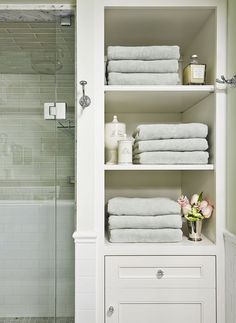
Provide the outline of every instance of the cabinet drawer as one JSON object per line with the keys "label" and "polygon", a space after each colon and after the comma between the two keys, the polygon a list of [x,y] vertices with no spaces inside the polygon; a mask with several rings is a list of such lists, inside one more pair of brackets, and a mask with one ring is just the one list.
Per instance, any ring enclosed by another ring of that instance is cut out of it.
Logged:
{"label": "cabinet drawer", "polygon": [[121,289],[134,288],[206,288],[215,288],[215,256],[108,256],[106,259],[106,286],[110,288],[117,288]]}

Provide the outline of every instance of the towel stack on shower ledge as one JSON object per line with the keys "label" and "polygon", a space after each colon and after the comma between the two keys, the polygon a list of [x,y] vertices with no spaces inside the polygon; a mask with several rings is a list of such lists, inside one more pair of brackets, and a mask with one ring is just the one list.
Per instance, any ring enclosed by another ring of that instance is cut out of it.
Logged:
{"label": "towel stack on shower ledge", "polygon": [[208,149],[208,143],[206,138],[208,133],[208,126],[200,123],[184,123],[180,124],[159,124],[139,125],[133,135],[135,139],[133,155],[133,162],[136,164],[208,164],[209,154],[206,150]]}
{"label": "towel stack on shower ledge", "polygon": [[107,67],[108,77],[108,85],[177,85],[180,81],[178,71],[178,61],[180,57],[180,50],[178,46],[139,46],[135,47],[117,46],[108,46],[108,63]]}
{"label": "towel stack on shower ledge", "polygon": [[182,222],[180,206],[177,202],[167,198],[135,198],[117,197],[109,200],[108,205],[108,212],[107,225],[109,241],[113,243],[157,243],[161,242],[165,243],[174,242],[178,242],[182,240]]}

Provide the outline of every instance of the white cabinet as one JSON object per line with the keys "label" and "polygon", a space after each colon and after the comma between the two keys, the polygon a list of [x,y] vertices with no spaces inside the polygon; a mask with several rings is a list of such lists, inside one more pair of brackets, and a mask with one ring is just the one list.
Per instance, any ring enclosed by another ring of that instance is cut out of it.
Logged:
{"label": "white cabinet", "polygon": [[114,310],[113,314],[109,314],[109,311],[106,312],[106,323],[160,323],[169,323],[173,322],[178,323],[216,323],[215,310],[215,294],[214,290],[206,290],[202,291],[198,290],[151,290],[147,292],[146,290],[127,290],[124,292],[114,289],[112,289],[107,291],[107,298],[112,301],[107,304],[107,309],[111,306],[113,306]]}
{"label": "white cabinet", "polygon": [[129,257],[125,256],[116,257],[108,256],[105,261],[106,271],[105,293],[106,303],[106,323],[142,323],[146,322],[151,323],[168,323],[172,322],[181,323],[199,323],[216,323],[215,298],[215,257],[211,256],[189,256],[185,257],[177,256],[133,256]]}
{"label": "white cabinet", "polygon": [[[77,32],[79,36],[78,47],[78,82],[85,78],[88,82],[87,94],[92,97],[92,106],[84,110],[78,122],[78,230],[83,232],[81,245],[90,243],[91,239],[84,239],[83,230],[85,235],[92,229],[97,236],[96,306],[96,322],[101,323],[177,323],[217,323],[224,323],[224,249],[222,232],[225,224],[225,138],[226,94],[224,90],[219,90],[215,83],[215,78],[226,74],[226,54],[225,50],[226,30],[226,0],[83,0],[78,2]],[[110,243],[106,240],[104,207],[109,199],[116,196],[140,197],[164,196],[176,200],[181,193],[188,195],[202,191],[215,206],[214,215],[203,225],[203,242],[195,243],[187,240],[186,233],[182,243],[144,244]],[[105,165],[104,154],[104,123],[112,120],[113,115],[117,115],[119,120],[127,124],[127,134],[131,135],[138,124],[155,123],[205,122],[209,128],[210,161],[208,165]],[[207,82],[205,86],[104,86],[104,59],[109,45],[144,46],[160,45],[180,45],[184,67],[189,61],[189,55],[197,53],[202,63],[207,63]],[[78,315],[77,323],[95,323],[95,320],[84,320]],[[77,293],[80,294],[80,286],[84,283],[81,278],[77,283]],[[77,301],[77,309],[83,308],[83,302]],[[114,313],[107,313],[110,306],[114,306]],[[78,96],[82,96],[80,86]]]}

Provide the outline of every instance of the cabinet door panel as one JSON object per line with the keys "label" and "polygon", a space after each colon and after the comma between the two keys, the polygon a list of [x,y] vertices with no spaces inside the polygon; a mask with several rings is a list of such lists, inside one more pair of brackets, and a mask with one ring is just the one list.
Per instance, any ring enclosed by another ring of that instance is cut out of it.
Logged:
{"label": "cabinet door panel", "polygon": [[177,322],[182,323],[189,323],[191,317],[191,323],[201,323],[201,314],[202,310],[201,308],[201,304],[182,304],[154,303],[150,304],[140,303],[136,304],[134,303],[132,304],[120,304],[119,309],[119,322],[126,323],[133,323],[131,322],[140,323],[158,323],[156,322],[165,323]]}
{"label": "cabinet door panel", "polygon": [[[132,290],[106,289],[106,323],[174,323],[216,323],[215,304],[215,289],[203,290],[193,290],[187,289],[180,290],[176,289],[172,290],[159,289],[161,290],[141,289]],[[110,313],[108,310],[111,305],[114,309],[114,313]]]}

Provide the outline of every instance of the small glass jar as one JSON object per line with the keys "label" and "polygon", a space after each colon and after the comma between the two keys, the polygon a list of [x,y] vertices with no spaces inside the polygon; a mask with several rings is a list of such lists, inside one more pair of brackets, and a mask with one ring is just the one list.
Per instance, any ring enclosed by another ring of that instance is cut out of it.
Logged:
{"label": "small glass jar", "polygon": [[198,59],[198,55],[195,54],[191,56],[191,59],[190,64],[185,67],[183,73],[183,81],[184,85],[204,85],[206,82],[206,64],[199,64]]}
{"label": "small glass jar", "polygon": [[131,139],[127,139],[126,133],[123,138],[118,143],[118,164],[132,164],[132,150],[133,140]]}

